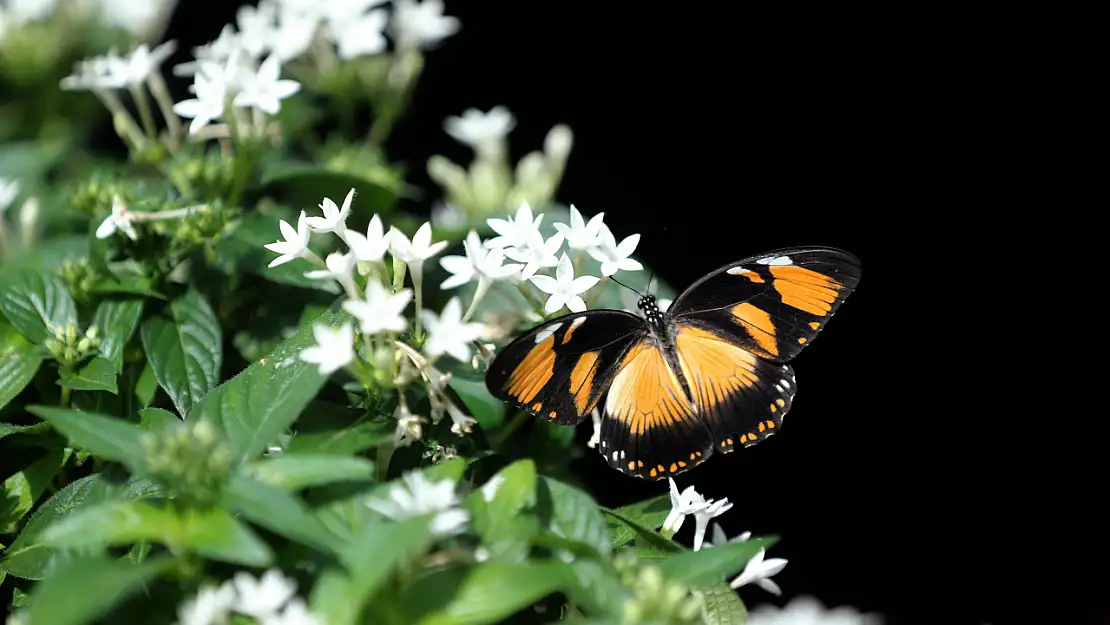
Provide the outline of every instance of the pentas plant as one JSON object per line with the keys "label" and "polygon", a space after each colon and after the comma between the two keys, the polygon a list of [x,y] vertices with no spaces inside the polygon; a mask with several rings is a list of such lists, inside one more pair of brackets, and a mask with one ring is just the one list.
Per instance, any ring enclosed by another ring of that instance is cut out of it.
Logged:
{"label": "pentas plant", "polygon": [[[40,124],[20,127],[19,141],[0,142],[0,465],[7,497],[0,509],[0,587],[14,624],[49,625],[97,622],[319,624],[472,624],[510,622],[703,623],[866,622],[862,616],[802,599],[750,619],[739,594],[760,599],[780,592],[776,577],[787,561],[767,555],[775,536],[727,535],[718,524],[734,505],[669,481],[667,493],[620,507],[602,507],[583,487],[577,459],[598,444],[600,415],[593,413],[591,440],[578,445],[574,431],[512,410],[490,395],[483,380],[490,361],[515,336],[547,318],[602,307],[638,312],[629,283],[645,289],[650,272],[636,256],[641,235],[622,231],[601,213],[554,202],[574,141],[569,127],[555,123],[541,147],[511,164],[508,137],[517,122],[507,108],[471,109],[444,121],[443,131],[475,152],[466,168],[434,155],[426,165],[442,196],[433,206],[417,205],[403,168],[389,158],[386,141],[406,111],[426,58],[462,28],[437,0],[265,0],[241,10],[215,39],[168,69],[178,46],[137,28],[73,64],[66,55],[50,56],[51,102]],[[103,20],[72,20],[77,3],[25,1],[0,5],[0,47],[53,28],[103,28]],[[80,132],[52,142],[63,111],[90,103],[105,108],[129,155],[122,161],[89,157]],[[675,293],[657,278],[650,281],[663,309]],[[175,80],[192,86],[175,99]],[[319,135],[332,119],[340,130]]]}

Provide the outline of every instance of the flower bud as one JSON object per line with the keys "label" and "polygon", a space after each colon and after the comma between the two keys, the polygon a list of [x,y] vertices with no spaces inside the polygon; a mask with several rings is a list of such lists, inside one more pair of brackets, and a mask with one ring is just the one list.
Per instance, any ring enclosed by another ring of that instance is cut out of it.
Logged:
{"label": "flower bud", "polygon": [[573,133],[568,125],[562,124],[558,124],[551,129],[545,138],[544,145],[544,151],[548,158],[565,163],[573,146]]}

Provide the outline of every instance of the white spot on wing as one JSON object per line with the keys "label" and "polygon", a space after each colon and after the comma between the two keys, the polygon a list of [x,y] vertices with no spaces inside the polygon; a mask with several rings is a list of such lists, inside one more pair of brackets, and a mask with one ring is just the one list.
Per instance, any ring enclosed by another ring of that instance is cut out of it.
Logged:
{"label": "white spot on wing", "polygon": [[534,336],[534,341],[537,345],[550,337],[561,328],[562,324],[561,323],[557,323],[540,331]]}
{"label": "white spot on wing", "polygon": [[757,263],[765,265],[779,266],[788,265],[792,265],[793,263],[789,256],[779,256],[775,257],[770,257],[759,259]]}
{"label": "white spot on wing", "polygon": [[568,332],[576,329],[586,321],[586,317],[582,316],[577,318],[572,322]]}
{"label": "white spot on wing", "polygon": [[750,273],[750,271],[742,266],[738,266],[736,267],[732,267],[725,272],[732,275],[740,275],[746,273]]}

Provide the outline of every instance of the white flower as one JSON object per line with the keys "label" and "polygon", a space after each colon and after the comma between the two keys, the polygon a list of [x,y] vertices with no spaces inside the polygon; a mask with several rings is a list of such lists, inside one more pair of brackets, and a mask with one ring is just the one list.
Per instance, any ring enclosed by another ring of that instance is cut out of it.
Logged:
{"label": "white flower", "polygon": [[559,259],[556,255],[563,243],[563,235],[559,232],[546,241],[538,231],[530,234],[525,245],[505,249],[505,255],[511,259],[525,264],[521,274],[521,280],[527,280],[533,277],[541,268],[553,267],[559,265]]}
{"label": "white flower", "polygon": [[74,72],[60,81],[61,90],[74,91],[105,89],[116,89],[123,86],[122,75],[110,71],[110,64],[108,56],[99,56],[81,60],[74,65]]}
{"label": "white flower", "polygon": [[382,260],[385,254],[389,250],[392,231],[383,233],[383,225],[380,217],[375,213],[370,222],[365,236],[355,231],[346,231],[347,242],[357,261],[366,262],[378,262]]}
{"label": "white flower", "polygon": [[259,57],[270,45],[271,39],[276,27],[277,13],[277,5],[271,0],[261,0],[256,7],[248,5],[240,7],[237,13],[237,24],[239,33],[240,47],[252,57]]}
{"label": "white flower", "polygon": [[395,447],[407,446],[414,442],[422,439],[423,429],[422,424],[426,422],[426,418],[402,411],[400,405],[397,410],[397,424],[395,428],[393,443]]}
{"label": "white flower", "polygon": [[429,0],[419,3],[414,0],[394,0],[391,30],[397,48],[402,51],[420,48],[429,49],[444,39],[458,32],[461,24],[457,18],[443,15],[444,5],[443,0]]}
{"label": "white flower", "polygon": [[588,250],[602,244],[601,230],[603,225],[602,221],[604,213],[599,213],[586,222],[575,206],[570,205],[570,224],[560,223],[553,224],[556,230],[564,235],[569,248],[577,250]]}
{"label": "white flower", "polygon": [[338,29],[329,29],[332,33],[332,41],[336,44],[338,56],[345,61],[360,57],[378,54],[384,51],[388,45],[384,34],[388,16],[385,10],[375,10],[366,14],[343,21]]}
{"label": "white flower", "polygon": [[787,559],[778,558],[764,559],[766,549],[760,549],[748,562],[741,574],[730,582],[730,586],[735,589],[753,582],[760,587],[769,592],[776,595],[781,595],[781,589],[770,578],[782,570],[788,563]]}
{"label": "white flower", "polygon": [[0,177],[0,216],[12,205],[20,192],[20,186],[19,181],[12,179],[8,179]]}
{"label": "white flower", "polygon": [[370,508],[395,521],[401,521],[417,516],[435,513],[431,526],[433,533],[442,536],[456,534],[464,530],[469,518],[467,511],[458,507],[459,500],[453,480],[447,479],[436,482],[430,481],[421,471],[409,471],[402,476],[402,483],[395,482],[389,485],[387,499],[372,498],[366,503]]}
{"label": "white flower", "polygon": [[498,490],[507,479],[503,474],[499,473],[491,477],[480,489],[483,499],[487,502],[491,502],[495,496]]}
{"label": "white flower", "polygon": [[436,227],[452,229],[460,229],[466,226],[468,220],[466,214],[454,204],[439,199],[432,207],[431,212],[431,221]]}
{"label": "white flower", "polygon": [[310,49],[317,30],[317,24],[315,20],[307,19],[303,16],[289,11],[283,11],[279,16],[277,23],[270,32],[269,45],[274,55],[278,57],[283,62],[291,61],[303,55]]}
{"label": "white flower", "polygon": [[114,195],[113,200],[112,213],[99,225],[96,231],[96,237],[99,239],[105,239],[111,236],[118,230],[123,231],[131,240],[137,240],[138,236],[134,228],[132,216],[129,213],[127,208],[118,195]]}
{"label": "white flower", "polygon": [[243,571],[236,573],[232,580],[237,594],[233,607],[236,612],[260,619],[277,614],[284,605],[294,596],[296,589],[295,582],[285,577],[278,569],[269,569],[257,581],[250,573]]}
{"label": "white flower", "polygon": [[132,0],[99,0],[100,7],[99,16],[100,21],[105,24],[119,27],[140,38],[149,38],[157,34],[155,29],[160,27],[169,16],[178,0],[148,0],[144,2],[136,2]]}
{"label": "white flower", "polygon": [[718,501],[712,500],[707,501],[707,506],[693,511],[695,522],[695,534],[693,544],[694,551],[700,550],[710,520],[725,513],[734,506],[726,498]]}
{"label": "white flower", "polygon": [[404,233],[392,227],[389,236],[390,251],[397,257],[411,266],[420,265],[426,260],[440,253],[447,245],[446,241],[431,243],[432,233],[430,223],[425,222],[417,231],[410,241]]}
{"label": "white flower", "polygon": [[639,234],[630,235],[617,244],[614,236],[607,226],[602,224],[599,244],[595,247],[588,249],[589,254],[596,260],[602,263],[601,270],[603,275],[607,277],[613,275],[618,271],[638,271],[643,269],[641,263],[629,257],[637,247],[640,238]]}
{"label": "white flower", "polygon": [[352,314],[359,321],[361,333],[369,335],[385,332],[402,332],[407,326],[407,321],[402,313],[412,299],[413,292],[405,288],[394,294],[389,292],[378,281],[370,280],[365,289],[366,300],[350,300],[343,303],[343,308]]}
{"label": "white flower", "polygon": [[[623,309],[633,314],[643,317],[644,315],[643,311],[639,308],[638,303],[642,296],[641,294],[635,292],[630,289],[622,289],[620,293],[620,299]],[[660,312],[666,312],[674,300],[664,298],[662,299],[657,299],[656,304]]]}
{"label": "white flower", "polygon": [[546,157],[553,160],[561,163],[566,161],[573,146],[573,134],[570,128],[563,124],[558,124],[551,129],[546,136],[544,142],[544,152]]}
{"label": "white flower", "polygon": [[352,188],[345,197],[341,209],[329,198],[325,197],[319,206],[323,213],[323,217],[308,217],[307,222],[313,231],[320,233],[334,232],[339,238],[345,241],[347,232],[346,221],[350,213],[352,201],[356,190]]}
{"label": "white flower", "polygon": [[230,584],[225,584],[218,587],[212,586],[206,586],[201,588],[195,597],[180,605],[178,609],[178,625],[212,625],[225,622],[232,605],[236,601],[235,590]]}
{"label": "white flower", "polygon": [[194,78],[193,90],[195,97],[174,104],[173,109],[175,114],[192,120],[189,126],[189,133],[194,134],[204,127],[224,114],[227,96],[227,86],[223,81],[210,79],[204,72],[197,72]]}
{"label": "white flower", "polygon": [[693,485],[689,486],[680,493],[675,482],[672,478],[668,478],[670,493],[671,509],[662,526],[661,532],[672,536],[679,531],[687,515],[691,514],[708,506],[709,502],[697,491]]}
{"label": "white flower", "polygon": [[487,114],[475,108],[465,109],[461,117],[448,117],[445,122],[444,129],[454,139],[477,150],[484,150],[488,146],[499,144],[504,141],[509,133],[515,128],[516,120],[510,111],[506,107],[498,105],[492,108]]}
{"label": "white flower", "polygon": [[862,614],[853,608],[846,606],[841,606],[827,611],[816,598],[803,596],[795,598],[782,608],[768,605],[762,605],[752,610],[745,625],[881,625],[883,619],[875,614]]}
{"label": "white flower", "polygon": [[468,362],[470,357],[470,343],[482,337],[485,332],[485,327],[482,323],[462,322],[462,308],[458,297],[452,297],[445,306],[440,316],[431,311],[425,310],[421,312],[423,322],[428,334],[424,347],[425,354],[433,358],[446,354],[462,362]]}
{"label": "white flower", "polygon": [[471,229],[463,243],[466,256],[446,256],[440,259],[441,266],[452,275],[441,284],[441,289],[451,289],[456,288],[476,279],[484,278],[494,281],[508,277],[521,270],[522,265],[511,263],[503,266],[504,252],[501,248],[488,249],[484,247],[476,231]]}
{"label": "white flower", "polygon": [[354,331],[351,323],[347,322],[338,328],[334,328],[321,324],[313,325],[313,332],[316,340],[316,344],[301,351],[299,356],[301,360],[318,365],[318,370],[321,375],[329,375],[335,371],[344,367],[354,359]]}
{"label": "white flower", "polygon": [[111,54],[107,57],[108,71],[117,77],[117,83],[126,86],[134,86],[143,84],[152,73],[158,71],[161,65],[176,49],[176,41],[170,40],[158,46],[152,51],[147,44],[141,44],[125,57],[121,57]]}
{"label": "white flower", "polygon": [[262,619],[260,625],[322,625],[323,621],[317,616],[309,611],[304,601],[299,598],[294,598],[279,615],[270,616]]}
{"label": "white flower", "polygon": [[312,231],[308,228],[306,212],[302,210],[299,215],[297,228],[294,230],[292,226],[284,220],[280,221],[279,226],[281,234],[285,237],[285,241],[266,244],[265,248],[280,255],[268,264],[270,268],[280,265],[305,256],[309,253],[308,245]]}
{"label": "white flower", "polygon": [[357,298],[357,288],[354,279],[355,256],[351,253],[332,252],[325,260],[326,269],[310,271],[304,274],[306,278],[324,280],[335,280],[342,286],[350,298]]}
{"label": "white flower", "polygon": [[545,306],[546,314],[552,314],[560,310],[565,306],[572,312],[582,312],[586,310],[586,305],[581,295],[597,284],[599,279],[593,276],[574,277],[573,267],[569,258],[564,252],[558,262],[555,278],[541,275],[536,275],[531,278],[532,283],[542,291],[550,295]]}
{"label": "white flower", "polygon": [[281,109],[280,101],[289,97],[299,92],[301,84],[293,80],[280,78],[281,60],[277,55],[271,55],[264,60],[256,71],[246,77],[242,89],[234,98],[233,104],[238,107],[254,107],[270,115],[276,115]]}
{"label": "white flower", "polygon": [[507,219],[493,218],[487,219],[487,224],[499,235],[485,242],[486,247],[515,247],[526,246],[531,235],[539,232],[539,228],[543,218],[543,214],[537,215],[533,221],[532,207],[526,202],[522,202],[513,218]]}
{"label": "white flower", "polygon": [[471,432],[473,425],[477,423],[477,420],[466,414],[452,401],[449,398],[446,402],[446,409],[453,422],[451,427],[451,431],[458,436],[464,436]]}
{"label": "white flower", "polygon": [[750,531],[744,532],[732,539],[728,539],[721,527],[718,523],[713,523],[711,538],[710,542],[704,543],[701,547],[706,548],[717,546],[722,546],[734,542],[743,542],[749,539],[751,535]]}

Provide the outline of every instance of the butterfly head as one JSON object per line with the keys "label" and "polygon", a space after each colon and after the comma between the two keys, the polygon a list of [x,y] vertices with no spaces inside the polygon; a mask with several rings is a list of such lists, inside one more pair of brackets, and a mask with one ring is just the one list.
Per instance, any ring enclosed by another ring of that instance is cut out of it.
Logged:
{"label": "butterfly head", "polygon": [[658,306],[657,296],[649,294],[641,297],[637,303],[638,308],[643,312],[646,319],[651,323],[655,324],[662,323],[663,315]]}

